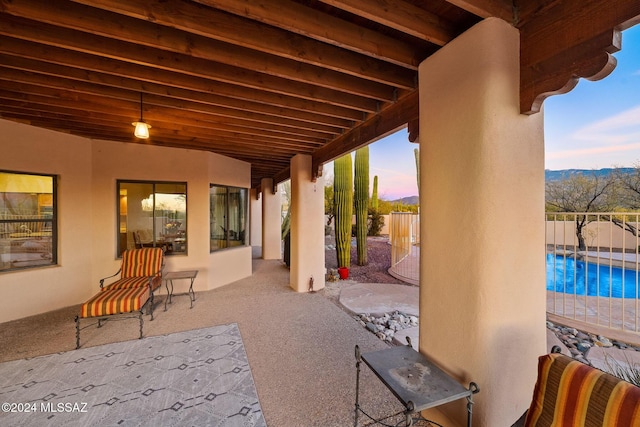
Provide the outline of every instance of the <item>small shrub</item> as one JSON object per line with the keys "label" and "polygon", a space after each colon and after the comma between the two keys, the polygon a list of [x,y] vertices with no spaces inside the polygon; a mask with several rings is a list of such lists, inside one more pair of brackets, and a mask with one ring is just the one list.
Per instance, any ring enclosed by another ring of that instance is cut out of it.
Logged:
{"label": "small shrub", "polygon": [[640,364],[630,362],[625,354],[625,363],[621,363],[609,355],[605,354],[605,363],[610,374],[626,381],[640,387]]}
{"label": "small shrub", "polygon": [[379,236],[384,225],[384,216],[377,211],[370,208],[368,219],[368,231],[367,236]]}

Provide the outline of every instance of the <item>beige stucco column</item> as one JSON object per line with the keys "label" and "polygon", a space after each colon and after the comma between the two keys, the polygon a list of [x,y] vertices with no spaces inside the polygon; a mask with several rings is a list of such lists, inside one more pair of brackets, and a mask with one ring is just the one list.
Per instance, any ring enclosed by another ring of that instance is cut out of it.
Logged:
{"label": "beige stucco column", "polygon": [[[545,352],[544,169],[543,115],[519,115],[519,35],[516,29],[499,19],[486,19],[460,36],[421,64],[419,69],[420,105],[421,234],[420,287],[420,349],[464,383],[477,382],[482,391],[474,397],[474,425],[490,427],[511,425],[524,412],[530,401],[536,376],[537,357]],[[450,403],[444,411],[462,425],[466,417],[464,402]]]}
{"label": "beige stucco column", "polygon": [[318,178],[316,182],[312,182],[312,158],[308,155],[297,155],[292,158],[290,165],[291,177],[291,231],[290,284],[292,288],[298,292],[308,292],[310,285],[310,280],[313,276],[313,290],[324,289],[325,283],[324,217],[324,186],[322,178]]}
{"label": "beige stucco column", "polygon": [[273,193],[273,180],[269,178],[263,178],[261,181],[262,195],[262,259],[281,259],[281,198],[279,192]]}
{"label": "beige stucco column", "polygon": [[250,189],[250,240],[249,244],[252,246],[262,246],[262,201],[260,195],[256,189]]}

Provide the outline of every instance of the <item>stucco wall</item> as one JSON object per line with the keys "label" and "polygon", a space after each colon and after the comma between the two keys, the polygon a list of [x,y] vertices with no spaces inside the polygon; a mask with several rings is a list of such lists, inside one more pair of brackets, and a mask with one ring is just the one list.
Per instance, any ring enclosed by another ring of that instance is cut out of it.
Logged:
{"label": "stucco wall", "polygon": [[[516,421],[529,404],[536,376],[537,357],[545,352],[545,293],[540,284],[544,282],[544,148],[542,114],[526,116],[519,114],[519,35],[517,30],[499,19],[485,19],[420,64],[420,168],[421,172],[420,349],[464,383],[475,380],[482,390],[474,399],[474,426],[507,426]],[[448,413],[462,426],[465,417],[464,402],[452,403]]]}
{"label": "stucco wall", "polygon": [[312,167],[312,159],[310,155],[295,155],[291,161],[291,222],[290,245],[290,286],[298,292],[305,292],[309,290],[310,282],[313,277],[313,290],[319,290],[325,287],[325,275],[324,220],[323,216],[324,192],[318,190],[324,188],[324,178],[320,177],[314,182],[311,175]]}
{"label": "stucco wall", "polygon": [[251,246],[262,246],[262,207],[261,192],[259,196],[256,190],[251,190],[250,195],[250,242]]}
{"label": "stucco wall", "polygon": [[[58,227],[60,238],[58,244],[58,259],[59,265],[28,270],[0,273],[0,288],[4,297],[0,299],[0,322],[48,311],[77,303],[89,294],[92,263],[92,253],[91,156],[91,144],[85,139],[1,120],[0,121],[0,169],[22,172],[52,174],[58,175]],[[112,205],[116,194],[112,193]]]}
{"label": "stucco wall", "polygon": [[[199,273],[193,287],[198,291],[215,288],[251,275],[251,247],[244,247],[210,254],[209,249],[209,183],[242,187],[250,187],[250,164],[207,152],[107,141],[94,141],[6,121],[0,120],[0,144],[4,152],[0,159],[0,169],[15,171],[55,174],[59,177],[58,207],[59,239],[58,266],[10,272],[0,273],[0,287],[12,298],[0,300],[0,322],[11,320],[80,303],[97,291],[99,278],[115,273],[120,263],[116,256],[116,179],[187,182],[187,219],[188,255],[167,256],[165,270],[199,269]],[[176,292],[185,291],[188,285],[185,281],[177,281]]]}

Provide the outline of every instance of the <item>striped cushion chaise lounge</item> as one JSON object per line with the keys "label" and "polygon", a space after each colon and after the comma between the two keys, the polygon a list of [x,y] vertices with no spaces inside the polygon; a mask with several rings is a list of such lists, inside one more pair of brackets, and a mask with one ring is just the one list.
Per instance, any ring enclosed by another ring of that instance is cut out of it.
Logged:
{"label": "striped cushion chaise lounge", "polygon": [[[140,339],[143,335],[143,327],[142,310],[145,305],[149,304],[149,312],[153,321],[153,309],[154,291],[158,289],[162,282],[162,272],[164,257],[162,249],[158,248],[144,248],[124,251],[122,255],[122,264],[120,270],[113,275],[100,280],[100,291],[81,305],[80,315],[75,317],[76,327],[76,348],[80,348],[80,318],[98,318],[98,327],[102,327],[102,320],[110,316],[119,315],[130,315],[128,317],[138,317],[140,324]],[[120,278],[111,283],[105,285],[105,279],[117,277],[120,273]]]}
{"label": "striped cushion chaise lounge", "polygon": [[630,383],[559,353],[553,353],[539,357],[538,377],[534,390],[532,402],[526,416],[525,427],[549,427],[553,426],[572,427],[636,427],[640,426],[640,388]]}

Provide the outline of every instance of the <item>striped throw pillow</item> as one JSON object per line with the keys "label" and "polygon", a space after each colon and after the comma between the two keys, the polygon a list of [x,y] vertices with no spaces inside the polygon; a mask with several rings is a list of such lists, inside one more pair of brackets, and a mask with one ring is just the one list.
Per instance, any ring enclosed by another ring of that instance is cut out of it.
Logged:
{"label": "striped throw pillow", "polygon": [[532,402],[526,418],[525,427],[640,427],[640,388],[632,384],[561,354],[542,355],[539,359],[538,377],[534,390]]}

